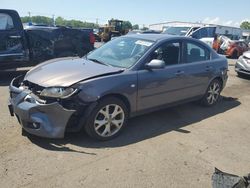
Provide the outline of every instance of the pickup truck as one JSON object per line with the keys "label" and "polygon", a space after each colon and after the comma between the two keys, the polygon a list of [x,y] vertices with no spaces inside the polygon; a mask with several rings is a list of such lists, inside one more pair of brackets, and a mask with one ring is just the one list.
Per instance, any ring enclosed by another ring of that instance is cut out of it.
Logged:
{"label": "pickup truck", "polygon": [[30,64],[30,63],[35,64],[46,60],[60,57],[71,56],[83,56],[94,49],[94,45],[95,39],[92,29],[74,29],[66,27],[33,26],[30,26],[24,29],[20,18],[18,13],[14,10],[0,9],[0,70],[8,68],[19,65],[20,66],[24,66]]}

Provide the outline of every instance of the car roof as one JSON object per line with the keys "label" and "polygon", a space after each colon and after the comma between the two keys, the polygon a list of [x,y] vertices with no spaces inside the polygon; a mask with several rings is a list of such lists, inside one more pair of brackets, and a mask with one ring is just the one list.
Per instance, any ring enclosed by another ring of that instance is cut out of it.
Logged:
{"label": "car roof", "polygon": [[169,39],[184,39],[188,37],[174,36],[175,35],[160,34],[132,34],[130,35],[126,35],[122,37],[126,37],[139,39],[146,40],[148,40],[155,41]]}

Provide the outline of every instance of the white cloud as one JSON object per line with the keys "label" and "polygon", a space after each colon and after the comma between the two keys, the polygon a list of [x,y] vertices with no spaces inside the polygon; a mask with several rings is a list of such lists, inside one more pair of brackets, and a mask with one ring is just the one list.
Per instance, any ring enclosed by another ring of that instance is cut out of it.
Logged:
{"label": "white cloud", "polygon": [[206,17],[203,21],[203,23],[212,24],[219,24],[220,22],[220,18],[218,17],[214,18]]}
{"label": "white cloud", "polygon": [[236,27],[240,27],[240,24],[243,22],[234,22],[232,26]]}
{"label": "white cloud", "polygon": [[249,19],[244,19],[240,21],[226,20],[222,20],[218,17],[213,18],[207,17],[201,22],[208,24],[216,24],[228,26],[240,27],[240,24],[244,21],[250,21]]}
{"label": "white cloud", "polygon": [[230,26],[233,24],[234,24],[232,20],[230,20],[225,22],[224,21],[223,25]]}

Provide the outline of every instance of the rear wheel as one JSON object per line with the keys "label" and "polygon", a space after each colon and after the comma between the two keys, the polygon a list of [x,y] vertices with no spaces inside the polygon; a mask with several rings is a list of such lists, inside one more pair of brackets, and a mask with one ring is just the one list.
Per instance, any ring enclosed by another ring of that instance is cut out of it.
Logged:
{"label": "rear wheel", "polygon": [[100,102],[94,109],[91,113],[90,117],[89,117],[85,126],[85,131],[86,129],[87,134],[93,138],[104,141],[105,140],[109,140],[119,135],[122,130],[126,124],[128,117],[128,111],[126,106],[120,99],[113,97],[108,97],[110,98],[105,98],[102,100]]}
{"label": "rear wheel", "polygon": [[203,105],[207,106],[211,106],[215,105],[218,101],[220,97],[221,89],[222,91],[222,86],[221,82],[217,79],[216,79],[212,81],[209,86],[207,90],[205,95],[203,97],[201,101]]}

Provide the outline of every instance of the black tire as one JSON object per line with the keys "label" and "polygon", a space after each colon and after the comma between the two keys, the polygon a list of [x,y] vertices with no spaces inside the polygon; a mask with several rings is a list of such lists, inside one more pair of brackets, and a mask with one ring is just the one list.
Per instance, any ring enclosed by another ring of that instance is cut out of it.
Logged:
{"label": "black tire", "polygon": [[22,128],[21,133],[22,136],[27,136],[25,137],[29,136],[29,134],[26,130]]}
{"label": "black tire", "polygon": [[232,56],[233,59],[237,59],[238,58],[238,54],[237,50],[234,50]]}
{"label": "black tire", "polygon": [[[220,80],[216,79],[214,79],[209,85],[207,89],[205,94],[201,100],[201,104],[205,106],[209,106],[208,107],[215,105],[218,102],[220,98],[220,94],[222,90],[222,84]],[[211,93],[213,89],[216,85],[216,88],[213,90],[216,90],[216,93]],[[215,96],[210,96],[213,95]],[[218,95],[217,93],[218,91]]]}
{"label": "black tire", "polygon": [[[110,140],[116,137],[121,133],[125,126],[126,126],[129,115],[128,114],[128,109],[126,105],[119,99],[115,97],[106,97],[108,98],[101,99],[98,104],[92,111],[89,116],[84,127],[87,134],[91,137],[98,140],[103,141]],[[122,124],[121,124],[119,130],[115,124],[112,124],[113,119],[111,119],[111,115],[109,112],[109,120],[105,120],[107,123],[106,124],[102,126],[97,130],[95,129],[98,127],[95,122],[98,121],[104,121],[104,120],[104,119],[100,120],[98,120],[96,119],[100,117],[98,116],[103,116],[104,118],[107,116],[105,116],[99,112],[105,108],[106,109],[107,109],[107,105],[109,105],[111,106],[109,110],[113,108],[115,108],[111,105],[116,105],[120,107],[122,110],[123,115],[124,119]],[[103,134],[104,133],[108,123],[109,122],[110,129],[112,129],[112,127],[118,129],[116,133],[116,131],[114,131],[115,133],[111,135],[101,136],[100,134],[103,130]]]}

